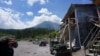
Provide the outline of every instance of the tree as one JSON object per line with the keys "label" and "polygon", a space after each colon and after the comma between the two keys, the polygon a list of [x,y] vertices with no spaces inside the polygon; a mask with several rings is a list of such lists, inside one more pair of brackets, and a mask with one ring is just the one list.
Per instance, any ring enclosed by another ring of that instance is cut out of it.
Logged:
{"label": "tree", "polygon": [[58,34],[55,30],[54,32],[49,33],[49,38],[51,38],[51,39],[56,37]]}

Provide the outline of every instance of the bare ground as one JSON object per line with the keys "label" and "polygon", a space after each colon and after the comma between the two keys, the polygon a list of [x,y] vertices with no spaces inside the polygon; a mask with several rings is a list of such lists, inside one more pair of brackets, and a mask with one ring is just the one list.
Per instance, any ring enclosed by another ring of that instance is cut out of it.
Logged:
{"label": "bare ground", "polygon": [[31,42],[25,41],[19,41],[18,44],[19,44],[18,48],[15,48],[14,51],[14,56],[52,56],[49,51],[49,45],[48,45],[45,47],[39,47],[39,45],[36,45]]}

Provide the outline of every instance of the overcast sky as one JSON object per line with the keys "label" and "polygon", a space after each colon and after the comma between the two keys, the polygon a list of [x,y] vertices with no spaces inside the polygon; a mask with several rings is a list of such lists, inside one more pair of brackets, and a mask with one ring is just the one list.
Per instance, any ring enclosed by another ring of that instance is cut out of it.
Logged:
{"label": "overcast sky", "polygon": [[81,4],[87,3],[91,3],[91,1],[89,0],[0,0],[0,28],[7,29],[20,29],[32,27],[37,26],[35,25],[42,23],[40,22],[49,21],[60,24],[61,23],[61,19],[62,20],[70,5],[71,4],[81,3],[79,4],[83,3]]}

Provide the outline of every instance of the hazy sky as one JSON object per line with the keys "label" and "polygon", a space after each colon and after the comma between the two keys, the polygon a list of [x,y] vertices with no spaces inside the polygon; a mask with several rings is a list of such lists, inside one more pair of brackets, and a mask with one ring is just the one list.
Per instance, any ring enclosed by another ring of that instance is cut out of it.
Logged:
{"label": "hazy sky", "polygon": [[91,3],[91,1],[89,0],[0,0],[0,28],[9,29],[22,29],[24,28],[36,26],[36,25],[42,23],[40,22],[48,21],[60,24],[61,23],[61,19],[62,20],[70,5],[71,4],[75,4],[79,3],[79,4],[83,3],[81,4],[87,3]]}

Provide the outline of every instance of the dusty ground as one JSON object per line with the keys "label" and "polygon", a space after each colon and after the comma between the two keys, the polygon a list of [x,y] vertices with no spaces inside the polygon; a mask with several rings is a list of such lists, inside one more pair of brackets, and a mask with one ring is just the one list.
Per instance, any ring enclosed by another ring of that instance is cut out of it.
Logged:
{"label": "dusty ground", "polygon": [[84,47],[82,45],[81,48],[79,51],[75,52],[74,51],[72,55],[75,56],[85,56]]}
{"label": "dusty ground", "polygon": [[49,51],[49,46],[43,47],[39,47],[39,45],[36,45],[31,42],[25,41],[19,41],[18,44],[19,44],[18,48],[16,48],[14,49],[15,53],[14,51],[14,56],[52,56]]}

